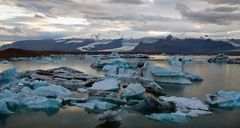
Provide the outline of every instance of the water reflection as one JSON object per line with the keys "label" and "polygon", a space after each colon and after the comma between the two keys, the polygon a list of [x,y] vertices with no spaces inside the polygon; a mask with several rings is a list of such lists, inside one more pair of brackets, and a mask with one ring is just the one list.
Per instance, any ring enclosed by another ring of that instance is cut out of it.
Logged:
{"label": "water reflection", "polygon": [[94,128],[120,128],[118,127],[122,124],[119,122],[105,122],[103,123],[98,125]]}
{"label": "water reflection", "polygon": [[[145,117],[146,112],[137,112],[129,108],[125,108],[125,109],[121,115],[123,119],[122,124],[116,123],[112,123],[106,122],[102,123],[95,118],[95,114],[88,112],[81,108],[75,107],[67,107],[57,111],[52,110],[48,111],[34,111],[24,110],[18,111],[14,115],[8,116],[0,116],[0,127],[13,128],[31,128],[29,127],[40,128],[48,127],[55,128],[70,128],[83,127],[92,128],[123,127],[121,128],[134,127],[142,128],[151,127],[183,128],[200,128],[204,127],[207,128],[224,127],[239,128],[240,124],[240,109],[229,110],[225,110],[221,109],[211,108],[215,113],[209,116],[201,116],[201,117],[192,119],[191,121],[183,124],[166,124],[161,122],[155,121],[150,120]],[[197,97],[203,101],[205,100],[205,94],[213,93],[221,89],[226,90],[231,90],[240,91],[240,65],[236,65],[232,64],[231,65],[225,64],[221,65],[205,63],[206,62],[199,62],[195,63],[186,63],[185,66],[186,71],[197,74],[201,74],[204,78],[204,82],[194,82],[193,85],[182,85],[160,84],[163,88],[163,91],[169,96]],[[65,66],[79,70],[90,74],[97,75],[103,75],[102,73],[95,70],[90,67],[90,64],[96,60],[91,58],[89,59],[83,59],[79,60],[73,59],[69,59],[66,61],[62,61],[53,64],[49,63],[39,63],[28,61],[19,61],[13,62],[9,64],[0,65],[0,71],[6,70],[11,67],[16,67],[18,71],[28,70],[43,69],[55,68],[56,67]],[[163,61],[154,61],[157,65],[166,66]],[[200,58],[202,61],[203,57]]]}

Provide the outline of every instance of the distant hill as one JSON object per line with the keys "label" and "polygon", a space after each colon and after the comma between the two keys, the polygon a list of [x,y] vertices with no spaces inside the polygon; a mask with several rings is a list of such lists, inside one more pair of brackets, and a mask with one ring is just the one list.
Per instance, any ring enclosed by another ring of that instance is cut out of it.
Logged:
{"label": "distant hill", "polygon": [[133,51],[135,52],[154,53],[164,53],[162,52],[169,53],[175,53],[190,54],[194,54],[215,53],[228,51],[232,50],[239,49],[238,47],[234,46],[228,42],[226,41],[216,41],[209,39],[171,39],[165,38],[167,39],[160,39],[154,43],[148,44],[144,43],[140,43],[139,45],[135,47]]}
{"label": "distant hill", "polygon": [[3,45],[0,49],[1,50],[3,50],[11,48],[27,50],[38,51],[95,51],[113,49],[117,48],[122,47],[122,39],[110,40],[102,40],[84,39],[78,39],[72,38],[70,39],[60,39],[56,40],[52,39],[36,40],[30,40],[18,41],[11,44],[5,45]]}
{"label": "distant hill", "polygon": [[27,50],[34,51],[50,51],[71,52],[106,52],[117,51],[126,52],[149,53],[162,53],[164,52],[170,54],[206,54],[226,52],[238,52],[240,48],[240,39],[220,40],[214,40],[201,38],[195,39],[197,38],[192,38],[180,39],[170,35],[165,38],[153,37],[149,37],[137,39],[95,39],[97,40],[91,39],[74,38],[62,39],[53,39],[33,40],[29,40],[19,41],[0,47],[0,51],[5,50],[10,48]]}

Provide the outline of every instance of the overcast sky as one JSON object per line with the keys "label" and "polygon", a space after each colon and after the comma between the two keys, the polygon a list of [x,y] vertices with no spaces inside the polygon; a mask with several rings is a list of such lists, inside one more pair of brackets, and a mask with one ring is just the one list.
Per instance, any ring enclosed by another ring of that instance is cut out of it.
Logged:
{"label": "overcast sky", "polygon": [[175,36],[182,37],[199,37],[207,34],[212,38],[240,38],[240,0],[0,0],[0,42],[13,41],[27,39],[59,38],[64,37],[91,37],[91,35],[100,33],[102,38],[125,37],[139,38],[145,36],[162,36],[170,33]]}

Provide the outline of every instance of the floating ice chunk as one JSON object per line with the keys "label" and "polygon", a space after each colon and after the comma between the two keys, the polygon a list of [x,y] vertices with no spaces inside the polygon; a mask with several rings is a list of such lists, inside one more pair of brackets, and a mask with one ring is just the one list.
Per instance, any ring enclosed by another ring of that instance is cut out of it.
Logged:
{"label": "floating ice chunk", "polygon": [[83,88],[78,88],[77,91],[80,92],[85,93],[83,92],[88,92],[88,90]]}
{"label": "floating ice chunk", "polygon": [[184,72],[184,77],[192,81],[203,81],[203,77],[199,75],[190,73]]}
{"label": "floating ice chunk", "polygon": [[207,115],[212,114],[212,112],[203,110],[191,110],[188,112],[183,114],[186,114],[186,116],[191,117],[196,117],[202,115]]}
{"label": "floating ice chunk", "polygon": [[106,75],[111,76],[115,76],[120,77],[124,76],[125,77],[131,77],[137,74],[137,72],[135,70],[127,68],[122,68],[115,65],[108,65],[104,66],[102,70],[107,73],[106,74]]}
{"label": "floating ice chunk", "polygon": [[105,61],[107,60],[99,60],[92,64],[91,63],[91,67],[96,68],[100,68],[101,70],[104,66],[108,65],[112,65],[116,66],[120,68],[137,68],[139,63],[134,62],[130,62],[122,58],[118,58],[116,59],[112,59]]}
{"label": "floating ice chunk", "polygon": [[154,67],[151,69],[151,73],[156,76],[162,77],[167,76],[183,76],[183,73],[169,68],[159,67]]}
{"label": "floating ice chunk", "polygon": [[6,115],[13,114],[13,112],[8,109],[7,106],[6,102],[2,100],[0,100],[0,115]]}
{"label": "floating ice chunk", "polygon": [[102,111],[111,109],[117,106],[116,104],[111,103],[103,101],[97,100],[92,100],[82,103],[74,103],[72,104],[80,107],[82,107],[92,110],[100,110]]}
{"label": "floating ice chunk", "polygon": [[206,102],[210,105],[213,105],[221,107],[231,107],[229,108],[236,107],[240,107],[240,92],[232,91],[228,91],[220,90],[214,94],[207,94],[207,96],[206,94],[207,98]]}
{"label": "floating ice chunk", "polygon": [[145,89],[141,84],[137,83],[135,84],[131,83],[131,85],[130,83],[124,91],[123,94],[124,97],[129,98],[138,98],[136,99],[140,98],[143,98],[143,95],[146,90]]}
{"label": "floating ice chunk", "polygon": [[15,75],[17,74],[16,68],[11,68],[9,69],[8,69],[4,71],[0,74],[0,85],[9,83],[13,81],[16,81]]}
{"label": "floating ice chunk", "polygon": [[156,112],[175,112],[176,110],[176,105],[172,102],[159,100],[159,99],[152,95],[146,95],[145,98],[146,99],[144,99],[148,106],[150,110],[154,110]]}
{"label": "floating ice chunk", "polygon": [[105,65],[102,70],[105,72],[106,72],[106,74],[111,76],[117,74],[118,67],[115,65]]}
{"label": "floating ice chunk", "polygon": [[29,85],[31,85],[33,89],[37,89],[37,88],[45,86],[49,86],[49,84],[48,83],[44,81],[35,80]]}
{"label": "floating ice chunk", "polygon": [[224,63],[228,63],[230,59],[227,55],[223,54],[218,54],[218,55],[213,57],[209,59],[208,60],[209,63],[220,63],[220,64]]}
{"label": "floating ice chunk", "polygon": [[161,121],[167,122],[178,123],[182,123],[187,122],[190,118],[195,117],[202,115],[212,114],[211,113],[211,112],[203,110],[189,110],[188,112],[184,112],[178,111],[174,113],[155,113],[148,115],[146,115],[148,118]]}
{"label": "floating ice chunk", "polygon": [[12,92],[8,90],[4,90],[1,94],[0,92],[0,98],[6,102],[11,109],[11,107],[20,106],[21,105],[21,101],[20,94],[17,94]]}
{"label": "floating ice chunk", "polygon": [[21,91],[23,94],[28,95],[26,94],[31,94],[32,93],[32,89],[26,86],[22,88]]}
{"label": "floating ice chunk", "polygon": [[149,92],[156,94],[162,94],[162,87],[155,82],[151,82],[148,84],[144,85],[144,86],[148,93]]}
{"label": "floating ice chunk", "polygon": [[151,79],[157,82],[165,83],[180,84],[192,84],[191,81],[185,78],[184,77],[184,73],[180,71],[165,67],[158,67],[153,64],[153,63],[148,61],[147,63],[146,61],[142,69],[143,78],[144,77],[148,79]]}
{"label": "floating ice chunk", "polygon": [[82,103],[71,103],[74,105],[88,109],[93,110],[94,109],[96,104],[93,102],[86,102]]}
{"label": "floating ice chunk", "polygon": [[33,95],[34,96],[24,98],[23,100],[24,106],[25,104],[28,108],[37,109],[41,109],[54,108],[59,109],[57,108],[61,107],[61,104],[59,100],[53,99],[49,99],[45,97]]}
{"label": "floating ice chunk", "polygon": [[115,90],[119,89],[119,85],[120,81],[114,78],[107,78],[107,79],[100,81],[96,82],[92,85],[93,86],[87,89],[94,90],[104,90],[106,91]]}
{"label": "floating ice chunk", "polygon": [[176,113],[154,113],[150,115],[145,115],[149,118],[155,120],[167,122],[174,123],[183,123],[188,121],[188,118],[184,115]]}
{"label": "floating ice chunk", "polygon": [[173,96],[169,97],[162,96],[161,95],[160,100],[164,101],[173,102],[176,106],[176,112],[172,113],[162,114],[154,114],[147,116],[149,117],[158,120],[166,121],[170,122],[174,122],[178,123],[182,122],[187,121],[187,118],[196,117],[202,115],[206,115],[211,114],[213,113],[209,111],[209,109],[208,105],[203,104],[201,101],[195,98],[190,99],[182,97],[177,97]]}
{"label": "floating ice chunk", "polygon": [[53,85],[49,85],[51,86],[43,86],[38,88],[34,90],[33,90],[32,94],[41,96],[52,97],[58,97],[63,98],[71,95],[71,92],[67,89],[61,86]]}
{"label": "floating ice chunk", "polygon": [[102,113],[97,115],[96,118],[99,120],[104,121],[104,120],[108,122],[116,122],[114,121],[119,122],[122,120],[122,119],[119,114],[121,111],[121,110],[114,111],[110,110],[109,110],[107,111],[106,111]]}
{"label": "floating ice chunk", "polygon": [[204,104],[199,100],[195,98],[190,99],[182,97],[177,97],[173,96],[169,97],[161,96],[159,97],[160,99],[161,100],[174,102],[178,108],[179,107],[181,109],[187,109],[202,110],[208,110],[209,108],[209,106],[205,104]]}

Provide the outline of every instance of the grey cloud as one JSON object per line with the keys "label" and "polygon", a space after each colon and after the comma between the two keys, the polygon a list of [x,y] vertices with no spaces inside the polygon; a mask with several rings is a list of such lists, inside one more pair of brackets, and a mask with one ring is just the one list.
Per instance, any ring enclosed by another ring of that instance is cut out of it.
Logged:
{"label": "grey cloud", "polygon": [[44,19],[46,17],[43,15],[39,14],[35,14],[34,16],[35,18],[39,18]]}
{"label": "grey cloud", "polygon": [[90,16],[91,15],[87,16],[86,17],[86,18],[91,19],[98,19],[105,20],[120,21],[131,21],[146,22],[151,21],[149,22],[156,21],[161,22],[176,21],[179,19],[175,18],[161,16],[145,15],[141,14],[137,15],[137,14],[135,15],[124,15],[116,16],[114,15],[110,16],[112,15],[108,16],[100,16],[96,15]]}
{"label": "grey cloud", "polygon": [[112,3],[116,3],[127,4],[143,4],[147,2],[143,0],[107,0],[106,2]]}
{"label": "grey cloud", "polygon": [[189,20],[196,22],[203,23],[208,23],[224,25],[233,24],[231,23],[239,22],[240,20],[240,13],[238,12],[225,13],[217,12],[212,11],[212,12],[207,9],[200,11],[193,11],[186,6],[187,5],[181,4],[177,4],[176,6],[176,10],[178,10],[181,14],[184,19]]}
{"label": "grey cloud", "polygon": [[240,1],[238,0],[202,0],[208,2],[208,3],[217,4],[224,4],[235,5],[239,5],[240,3]]}
{"label": "grey cloud", "polygon": [[218,7],[206,9],[206,11],[210,11],[221,12],[232,12],[239,11],[240,9],[239,7],[229,6],[221,6],[219,7]]}

